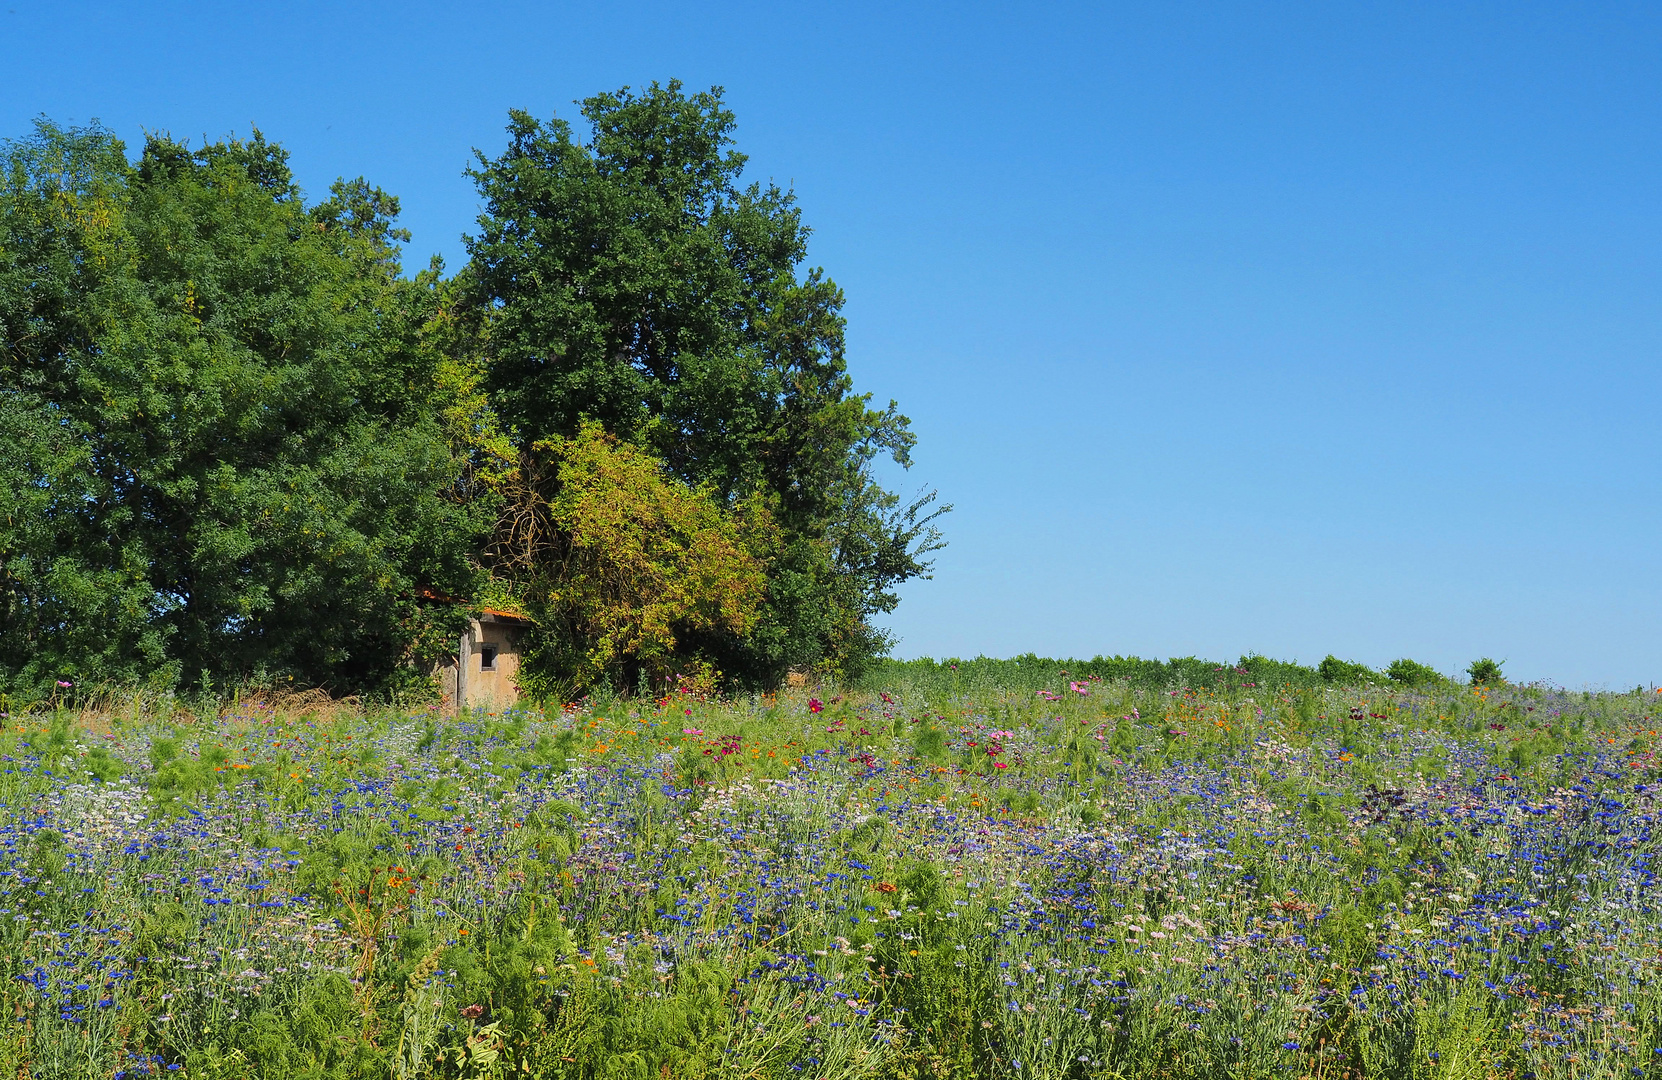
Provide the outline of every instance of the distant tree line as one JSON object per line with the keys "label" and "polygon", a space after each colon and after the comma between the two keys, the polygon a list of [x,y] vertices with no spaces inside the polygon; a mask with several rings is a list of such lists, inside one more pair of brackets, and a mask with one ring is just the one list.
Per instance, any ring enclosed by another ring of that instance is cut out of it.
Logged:
{"label": "distant tree line", "polygon": [[[1158,660],[1127,656],[1097,656],[1090,659],[1056,659],[1030,653],[1012,658],[881,660],[867,676],[874,685],[907,685],[933,691],[966,693],[994,689],[1064,690],[1069,684],[1101,680],[1124,683],[1138,690],[1163,691],[1184,688],[1233,692],[1257,687],[1272,690],[1378,686],[1402,689],[1447,686],[1455,681],[1429,666],[1403,657],[1378,670],[1330,655],[1314,666],[1251,654],[1230,663],[1187,657]],[[1505,684],[1500,662],[1485,657],[1472,663],[1465,672],[1472,686]]]}
{"label": "distant tree line", "polygon": [[326,199],[309,202],[295,184],[285,151],[259,134],[198,147],[151,134],[135,162],[108,129],[37,123],[32,136],[0,145],[0,692],[38,695],[62,683],[202,687],[289,681],[342,693],[419,691],[471,605],[510,606],[533,621],[524,681],[551,696],[603,682],[628,691],[680,675],[741,686],[771,685],[792,668],[856,676],[885,654],[889,642],[873,622],[941,544],[933,492],[903,501],[872,478],[879,454],[907,466],[915,437],[893,403],[875,409],[846,373],[842,292],[817,269],[804,270],[808,230],[789,190],[739,182],[744,163],[719,91],[688,95],[674,82],[583,101],[584,139],[567,122],[511,113],[507,150],[471,169],[484,206],[460,270],[403,271],[397,199],[362,179],[336,182]]}

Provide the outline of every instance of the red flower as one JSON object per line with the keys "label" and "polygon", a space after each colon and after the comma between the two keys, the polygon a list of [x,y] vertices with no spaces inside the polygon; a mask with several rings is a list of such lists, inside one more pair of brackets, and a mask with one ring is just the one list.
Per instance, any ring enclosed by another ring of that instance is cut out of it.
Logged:
{"label": "red flower", "polygon": [[810,712],[816,714],[822,712],[824,708],[823,702],[816,698],[810,698],[809,703]]}

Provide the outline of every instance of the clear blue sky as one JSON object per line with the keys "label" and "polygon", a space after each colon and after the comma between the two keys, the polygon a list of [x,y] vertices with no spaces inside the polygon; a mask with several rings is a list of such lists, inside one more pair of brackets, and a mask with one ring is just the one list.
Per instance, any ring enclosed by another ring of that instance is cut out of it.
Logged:
{"label": "clear blue sky", "polygon": [[1329,652],[1378,666],[1405,654],[1453,673],[1481,654],[1505,659],[1511,677],[1625,687],[1662,680],[1662,7],[1641,3],[779,4],[86,3],[0,0],[0,135],[21,135],[41,112],[63,123],[98,117],[137,147],[145,128],[216,138],[257,125],[290,148],[300,180],[315,197],[338,175],[364,175],[403,199],[412,268],[437,251],[456,266],[478,202],[463,173],[472,147],[498,152],[507,108],[574,117],[574,98],[656,79],[725,87],[754,176],[793,184],[815,235],[811,257],[847,290],[852,369],[860,388],[901,402],[921,440],[906,489],[928,484],[957,506],[934,580],[910,584],[891,623],[901,656],[1124,653],[1232,658],[1248,650],[1313,663]]}

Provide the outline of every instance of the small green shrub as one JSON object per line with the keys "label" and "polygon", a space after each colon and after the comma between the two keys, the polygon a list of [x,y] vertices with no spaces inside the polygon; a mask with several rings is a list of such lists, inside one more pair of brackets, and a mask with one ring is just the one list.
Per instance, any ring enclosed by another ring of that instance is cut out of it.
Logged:
{"label": "small green shrub", "polygon": [[1391,662],[1385,669],[1385,676],[1397,684],[1412,687],[1421,687],[1435,685],[1445,680],[1434,668],[1407,658],[1400,658]]}
{"label": "small green shrub", "polygon": [[1503,661],[1496,661],[1490,658],[1485,657],[1474,661],[1465,671],[1473,685],[1503,685],[1506,681],[1502,672]]}
{"label": "small green shrub", "polygon": [[1317,671],[1326,683],[1342,685],[1363,685],[1380,682],[1378,674],[1364,665],[1349,661],[1342,661],[1329,653],[1318,666]]}

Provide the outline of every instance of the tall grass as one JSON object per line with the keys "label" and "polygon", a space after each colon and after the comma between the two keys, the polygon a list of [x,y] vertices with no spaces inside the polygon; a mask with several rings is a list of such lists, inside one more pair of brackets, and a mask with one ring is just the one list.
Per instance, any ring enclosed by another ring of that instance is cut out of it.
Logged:
{"label": "tall grass", "polygon": [[1656,698],[1501,686],[1349,689],[1268,677],[1248,659],[1204,687],[1169,665],[1133,679],[1024,660],[891,668],[888,679],[844,698],[588,700],[562,710],[445,716],[298,699],[60,707],[11,718],[0,738],[0,1010],[14,1019],[0,1038],[0,1075],[52,1077],[1104,1077],[1662,1077],[1662,923],[1656,907]]}

